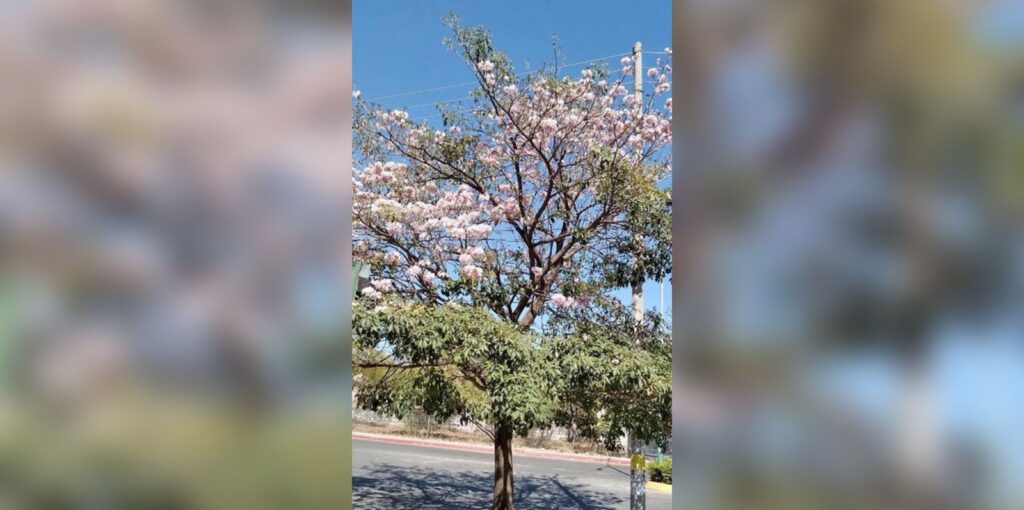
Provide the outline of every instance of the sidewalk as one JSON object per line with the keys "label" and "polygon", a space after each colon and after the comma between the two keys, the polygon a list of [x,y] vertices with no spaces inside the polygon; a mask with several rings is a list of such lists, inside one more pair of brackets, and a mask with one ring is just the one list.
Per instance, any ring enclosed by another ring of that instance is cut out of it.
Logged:
{"label": "sidewalk", "polygon": [[[494,448],[486,445],[430,439],[422,439],[380,434],[352,431],[352,438],[361,440],[429,447],[441,448],[490,454],[494,454]],[[582,462],[589,462],[607,465],[630,466],[630,461],[626,458],[555,452],[541,449],[518,447],[514,449],[514,456]]]}

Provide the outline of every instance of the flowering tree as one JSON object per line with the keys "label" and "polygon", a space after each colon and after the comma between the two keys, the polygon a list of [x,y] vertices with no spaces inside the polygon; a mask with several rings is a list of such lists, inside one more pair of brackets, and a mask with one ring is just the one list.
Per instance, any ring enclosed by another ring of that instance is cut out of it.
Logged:
{"label": "flowering tree", "polygon": [[[607,288],[613,271],[628,256],[637,261],[636,241],[649,233],[636,220],[635,204],[664,203],[668,193],[656,185],[668,174],[671,133],[670,64],[659,60],[647,73],[656,86],[648,95],[634,94],[625,85],[633,67],[630,57],[623,58],[621,74],[600,66],[583,69],[578,78],[559,78],[556,68],[519,76],[506,56],[493,49],[489,34],[480,27],[463,27],[452,17],[450,47],[469,65],[479,85],[468,100],[457,108],[442,110],[443,130],[413,121],[404,110],[387,111],[357,100],[355,131],[358,167],[354,177],[354,257],[375,267],[370,284],[360,299],[375,303],[376,311],[358,309],[355,320],[394,321],[408,319],[408,311],[390,313],[386,310],[417,303],[450,310],[452,304],[488,311],[488,316],[527,336],[537,319],[555,307],[574,307]],[[445,372],[444,377],[468,380],[482,393],[496,450],[495,508],[512,508],[511,440],[514,431],[525,433],[531,420],[512,420],[507,400],[493,392],[522,367],[514,360],[475,374],[460,370]],[[415,352],[395,344],[422,341],[391,325],[391,333],[356,339],[357,343],[384,355],[370,364],[395,370],[423,369],[407,357]],[[484,342],[501,343],[507,334],[480,337]],[[444,414],[463,413],[469,406],[449,406]],[[443,344],[455,337],[435,334],[429,337]],[[540,350],[544,343],[535,339],[522,344]],[[373,331],[387,331],[389,326],[376,322]]]}

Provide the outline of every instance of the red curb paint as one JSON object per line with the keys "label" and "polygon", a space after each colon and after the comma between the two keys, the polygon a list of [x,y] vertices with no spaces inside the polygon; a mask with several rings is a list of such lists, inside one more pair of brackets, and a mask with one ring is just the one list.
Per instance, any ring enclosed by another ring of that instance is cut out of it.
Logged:
{"label": "red curb paint", "polygon": [[[391,436],[353,432],[351,438],[378,442],[440,448],[479,453],[493,453],[493,448],[475,445],[442,441],[433,441]],[[529,450],[518,450],[514,455],[529,458],[543,458],[547,459],[629,466],[629,459],[606,457],[596,457],[576,454],[549,452],[541,452]]]}

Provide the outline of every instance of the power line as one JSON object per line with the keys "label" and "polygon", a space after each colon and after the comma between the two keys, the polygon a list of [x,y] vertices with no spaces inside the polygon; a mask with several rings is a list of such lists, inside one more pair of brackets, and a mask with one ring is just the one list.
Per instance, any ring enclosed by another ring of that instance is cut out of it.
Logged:
{"label": "power line", "polygon": [[[403,106],[402,109],[408,110],[430,106],[435,106],[445,104],[455,103],[463,101],[471,100],[473,97],[463,97],[440,101],[423,103],[409,106]],[[653,80],[643,80],[643,83],[648,84],[658,85],[659,83]],[[457,112],[463,112],[470,111],[472,108],[454,110]]]}
{"label": "power line", "polygon": [[[425,89],[423,89],[376,97],[367,99],[367,101],[377,101],[386,99],[390,99],[444,90],[478,84],[475,80],[466,82]],[[622,56],[629,55],[629,53],[620,53],[616,54],[567,64],[560,65],[559,68],[563,68],[576,66]]]}
{"label": "power line", "polygon": [[375,101],[413,95],[430,92],[477,84],[477,81],[472,81],[461,83],[438,87],[407,92],[384,96],[381,96],[370,99],[367,101]]}
{"label": "power line", "polygon": [[[430,106],[438,106],[438,105],[455,103],[473,99],[468,96],[438,101],[434,101],[408,106],[401,107],[402,109],[409,110]],[[417,91],[386,97],[395,97],[411,95],[416,93],[447,88],[453,88],[457,86],[472,84],[476,84],[478,82],[470,82],[462,84],[454,85],[432,89],[427,89],[423,91]],[[572,64],[568,64],[564,67],[582,64],[606,59],[629,54],[627,53],[617,55],[613,55],[606,57],[579,62]],[[653,80],[641,80],[646,84],[653,84],[657,86],[658,82]],[[471,110],[472,108],[457,109],[455,112],[463,113]],[[630,77],[626,77],[628,82]]]}
{"label": "power line", "polygon": [[[430,106],[434,106],[459,102],[474,99],[468,96],[467,97],[463,97],[440,101],[423,103],[414,105],[400,107],[403,109],[408,110]],[[658,85],[659,83],[653,80],[643,80],[643,83],[648,84]],[[473,108],[467,108],[455,110],[457,112],[464,112],[469,111]]]}
{"label": "power line", "polygon": [[468,97],[462,97],[453,99],[435,102],[424,103],[405,107],[402,107],[406,110],[416,108],[427,106],[434,106],[438,105],[458,102],[467,100],[472,98]]}
{"label": "power line", "polygon": [[571,67],[583,64],[600,61],[607,60],[612,58],[630,55],[630,53],[618,53],[620,54],[609,55],[609,56],[592,59],[573,63],[560,65],[559,68]]}

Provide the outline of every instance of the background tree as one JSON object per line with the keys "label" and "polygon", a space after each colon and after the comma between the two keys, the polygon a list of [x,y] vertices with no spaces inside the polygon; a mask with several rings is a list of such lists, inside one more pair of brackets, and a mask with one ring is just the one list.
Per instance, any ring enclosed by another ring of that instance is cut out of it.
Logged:
{"label": "background tree", "polygon": [[[640,323],[635,322],[631,310],[615,299],[602,298],[585,307],[581,306],[558,314],[551,321],[547,332],[552,341],[550,350],[553,362],[557,367],[555,422],[559,425],[573,428],[584,438],[602,441],[608,449],[617,449],[621,437],[629,430],[639,441],[656,443],[665,449],[671,431],[672,411],[671,337],[661,315],[648,312]],[[598,422],[607,423],[602,427],[597,426]]]}
{"label": "background tree", "polygon": [[[472,351],[477,355],[493,354],[506,341],[538,352],[517,358],[532,360],[546,349],[544,340],[530,336],[536,320],[554,307],[570,307],[607,287],[606,266],[620,254],[622,241],[635,235],[629,219],[630,206],[652,195],[664,200],[664,192],[655,185],[670,172],[671,99],[660,100],[669,89],[670,64],[660,61],[646,73],[657,85],[643,98],[644,108],[636,108],[637,98],[624,87],[632,61],[624,57],[622,74],[599,68],[583,69],[579,78],[559,77],[552,68],[518,77],[508,57],[494,49],[489,34],[481,27],[462,27],[453,16],[446,20],[454,35],[447,43],[469,66],[480,85],[465,103],[443,113],[445,131],[411,121],[406,111],[386,111],[357,100],[355,134],[357,170],[355,176],[353,257],[375,267],[370,287],[363,291],[362,299],[400,307],[399,314],[376,308],[377,329],[357,329],[357,335],[382,330],[376,337],[356,338],[358,344],[375,345],[378,339],[388,359],[372,364],[405,373],[383,394],[383,386],[364,388],[359,397],[362,406],[400,412],[391,401],[417,402],[441,417],[458,414],[497,421],[485,424],[495,441],[495,508],[512,508],[511,436],[516,432],[523,434],[542,420],[500,412],[503,378],[533,367],[518,362],[493,366],[481,373],[446,372],[411,361],[417,350],[401,347],[405,343],[429,341],[439,351],[454,356],[467,333],[437,332],[426,340],[404,336],[403,320],[422,320],[424,329],[434,319],[456,321],[453,317],[472,313],[476,322],[488,317],[504,325],[493,330],[475,330],[480,342],[495,344]],[[490,408],[486,413],[463,407],[463,399],[448,401],[445,391],[467,388],[474,385]],[[414,313],[405,308],[407,302],[433,306]],[[398,399],[401,380],[407,381],[405,397]],[[455,303],[476,311],[452,312]]]}
{"label": "background tree", "polygon": [[[1007,191],[1015,163],[1008,154],[1019,149],[1020,118],[1007,115],[1021,95],[1002,58],[977,26],[981,5],[835,0],[783,3],[764,8],[711,9],[696,2],[678,2],[675,31],[686,38],[674,60],[687,82],[680,86],[683,168],[677,201],[683,208],[675,226],[681,234],[676,277],[685,281],[675,297],[688,350],[678,357],[682,374],[707,369],[695,382],[721,387],[721,408],[757,399],[781,401],[795,386],[826,398],[804,399],[792,421],[836,431],[835,445],[851,451],[881,450],[900,472],[859,494],[903,492],[905,508],[935,508],[955,482],[941,478],[958,471],[943,459],[942,418],[929,403],[944,392],[931,369],[940,339],[966,343],[985,336],[984,330],[1014,307],[1010,265],[1019,237],[1019,210]],[[885,423],[830,393],[813,372],[824,359],[892,364],[892,391],[907,403]],[[839,497],[825,483],[807,483],[805,473],[786,473],[800,485],[820,492],[819,508],[833,508]],[[893,427],[899,448],[893,448],[870,433],[874,426]],[[794,104],[768,129],[755,133],[776,105]],[[849,468],[849,455],[821,451],[815,453]],[[755,448],[735,447],[734,435],[726,438],[727,450],[747,452]],[[775,507],[760,491],[755,494],[758,507]],[[747,415],[715,428],[741,423],[759,424]],[[853,500],[853,507],[882,507],[886,504]],[[712,369],[711,357],[732,360]],[[799,468],[815,474],[821,470],[809,463]],[[789,384],[797,374],[811,383]],[[783,473],[775,462],[763,472]],[[834,408],[854,409],[841,416]],[[718,109],[724,103],[743,107]],[[687,456],[696,465],[705,460]]]}

